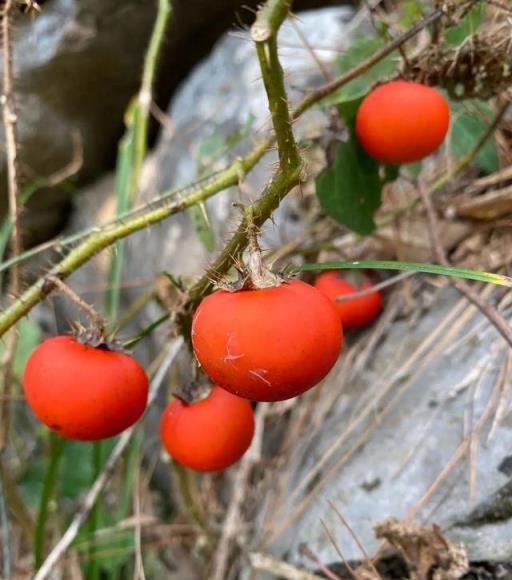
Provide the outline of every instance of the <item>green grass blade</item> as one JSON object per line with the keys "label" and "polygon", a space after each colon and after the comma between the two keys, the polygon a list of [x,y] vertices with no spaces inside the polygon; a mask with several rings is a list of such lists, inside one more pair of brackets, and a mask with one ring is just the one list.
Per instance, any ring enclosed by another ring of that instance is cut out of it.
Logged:
{"label": "green grass blade", "polygon": [[[146,55],[141,86],[138,96],[129,106],[126,115],[126,131],[119,145],[116,172],[116,213],[119,217],[135,206],[142,167],[147,151],[147,136],[153,85],[158,58],[171,12],[170,0],[159,0],[157,16],[149,46]],[[108,279],[108,287],[106,295],[106,313],[111,326],[117,323],[120,311],[120,293],[122,282],[125,247],[124,241],[118,241],[114,248]],[[130,457],[132,461],[128,461],[127,470],[128,479],[125,479],[120,502],[120,514],[123,518],[128,513],[132,489],[129,480],[133,473],[133,458],[139,458],[139,444],[136,438],[130,444]],[[89,552],[90,561],[87,570],[87,580],[96,580],[100,577],[98,561],[93,551]],[[102,504],[98,503],[91,517],[89,532],[93,538],[99,522],[102,517]],[[95,445],[96,467],[96,476],[104,464],[102,449],[98,443]],[[118,575],[114,571],[114,577]]]}
{"label": "green grass blade", "polygon": [[444,266],[436,264],[393,261],[385,261],[370,260],[366,261],[338,261],[319,263],[312,263],[289,267],[288,271],[294,272],[326,270],[345,269],[367,269],[396,270],[447,276],[484,282],[503,286],[512,287],[512,278],[507,276],[486,272],[468,269]]}
{"label": "green grass blade", "polygon": [[[126,132],[119,146],[116,173],[116,192],[117,202],[116,215],[120,216],[132,209],[136,201],[142,167],[147,150],[147,139],[152,91],[158,58],[171,12],[170,0],[159,0],[158,12],[149,46],[146,55],[141,86],[138,96],[129,106],[126,115]],[[118,242],[115,246],[110,269],[106,303],[107,314],[110,320],[116,320],[119,314],[120,288],[122,276],[124,257],[124,242]]]}
{"label": "green grass blade", "polygon": [[49,504],[54,494],[58,478],[59,468],[66,441],[60,436],[51,433],[49,434],[50,446],[50,453],[46,472],[43,485],[43,489],[41,494],[38,515],[36,523],[34,545],[34,565],[36,570],[41,566],[43,558],[44,548],[44,543],[46,532],[46,525],[48,517],[48,510]]}

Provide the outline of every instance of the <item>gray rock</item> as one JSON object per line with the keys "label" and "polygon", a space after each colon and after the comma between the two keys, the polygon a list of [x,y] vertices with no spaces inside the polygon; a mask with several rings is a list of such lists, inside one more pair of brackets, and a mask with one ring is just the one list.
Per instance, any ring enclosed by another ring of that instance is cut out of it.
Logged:
{"label": "gray rock", "polygon": [[[435,488],[419,510],[415,521],[422,525],[439,524],[449,539],[464,542],[471,560],[506,562],[512,559],[512,519],[510,474],[507,470],[512,442],[512,416],[506,391],[510,378],[501,375],[509,353],[505,342],[473,307],[456,305],[460,299],[453,290],[444,289],[420,319],[396,321],[361,373],[347,381],[342,358],[338,367],[325,382],[321,397],[314,408],[323,409],[325,398],[334,402],[329,416],[312,418],[319,431],[309,430],[286,469],[292,476],[284,496],[292,499],[272,516],[272,523],[278,528],[306,497],[309,504],[303,515],[272,544],[274,553],[304,564],[299,553],[300,543],[306,543],[324,564],[340,559],[325,531],[322,522],[331,530],[346,560],[360,560],[364,555],[329,503],[337,507],[369,554],[374,553],[378,547],[373,531],[375,525],[391,516],[406,518],[462,448],[465,436],[473,430],[474,435],[470,462],[469,446]],[[336,445],[336,451],[318,468],[320,460]],[[299,487],[304,492],[295,495]]]}
{"label": "gray rock", "polygon": [[[25,184],[32,184],[36,178],[48,176],[66,166],[73,156],[72,133],[79,135],[83,148],[84,162],[80,177],[81,181],[93,178],[109,164],[112,158],[112,148],[120,133],[123,113],[128,101],[138,88],[142,60],[155,14],[154,3],[135,0],[121,3],[110,1],[86,0],[53,0],[44,4],[41,15],[35,18],[18,16],[15,25],[14,64],[16,79],[16,90],[21,167]],[[68,205],[69,193],[59,188],[41,189],[29,204],[33,211],[28,214],[27,234],[34,242],[43,239],[60,226]],[[3,158],[0,162],[0,214],[5,208],[5,163]]]}

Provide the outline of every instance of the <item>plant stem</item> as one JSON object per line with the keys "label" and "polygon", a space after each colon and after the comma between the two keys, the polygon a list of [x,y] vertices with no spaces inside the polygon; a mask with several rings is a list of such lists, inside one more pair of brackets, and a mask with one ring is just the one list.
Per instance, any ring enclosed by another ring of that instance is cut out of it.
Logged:
{"label": "plant stem", "polygon": [[[80,245],[69,253],[64,259],[51,269],[49,275],[64,279],[95,255],[118,240],[163,220],[171,215],[178,213],[208,198],[222,190],[238,183],[240,171],[239,164],[233,164],[227,171],[185,198],[181,199],[176,199],[166,206],[155,209],[151,213],[138,216],[124,223],[110,227],[92,234]],[[32,307],[42,300],[47,294],[45,287],[45,276],[31,286],[25,293],[3,312],[0,318],[0,337],[4,334],[9,328],[30,311]],[[254,154],[247,157],[242,167],[248,166],[252,167]]]}
{"label": "plant stem", "polygon": [[[133,208],[139,188],[141,171],[147,150],[147,138],[154,80],[158,59],[171,13],[171,8],[169,0],[159,0],[157,15],[148,49],[146,53],[143,71],[143,77],[137,99],[129,105],[126,115],[126,131],[119,145],[116,172],[116,179],[117,217]],[[110,266],[108,290],[106,298],[107,314],[110,321],[115,321],[119,315],[120,299],[120,289],[123,271],[125,248],[124,240],[119,240],[113,253]]]}
{"label": "plant stem", "polygon": [[[225,247],[220,255],[208,269],[205,274],[190,290],[190,306],[194,306],[212,287],[212,281],[228,271],[234,261],[245,249],[248,243],[246,218],[244,217],[231,239]],[[280,173],[272,180],[264,194],[256,203],[251,206],[254,225],[260,227],[270,217],[281,201],[292,188],[299,183],[301,168],[300,166],[287,173]]]}
{"label": "plant stem", "polygon": [[142,164],[146,154],[147,144],[147,137],[151,103],[153,98],[152,94],[154,81],[158,60],[172,10],[170,0],[159,0],[157,16],[147,52],[145,58],[142,82],[138,97],[138,101],[140,106],[140,115],[136,135],[135,157],[133,171],[133,186],[135,191],[138,186]]}
{"label": "plant stem", "polygon": [[[3,110],[3,121],[6,145],[9,213],[12,228],[11,239],[11,252],[13,256],[18,256],[22,250],[22,242],[19,221],[20,210],[19,205],[18,145],[17,134],[17,118],[14,91],[14,77],[12,51],[12,24],[11,13],[15,8],[13,0],[6,0],[1,14],[3,62],[3,92],[1,99]],[[21,273],[18,264],[12,266],[11,275],[11,292],[17,297],[21,287]]]}
{"label": "plant stem", "polygon": [[255,43],[263,80],[269,103],[270,110],[277,143],[281,171],[291,170],[300,165],[301,161],[293,133],[284,80],[284,74],[278,57],[277,42],[277,33],[290,8],[291,0],[269,0],[258,12],[256,20],[251,29],[251,36]]}
{"label": "plant stem", "polygon": [[279,28],[287,14],[292,3],[288,0],[269,0],[259,11],[251,31],[252,37],[255,42],[264,84],[266,91],[279,154],[280,170],[272,180],[259,200],[247,208],[239,227],[218,258],[207,270],[204,276],[191,288],[189,306],[193,306],[212,288],[212,279],[217,279],[229,270],[234,260],[238,258],[248,245],[248,228],[247,215],[251,216],[251,226],[260,227],[272,214],[292,188],[299,183],[302,169],[302,163],[294,137],[285,86],[283,70],[279,62],[276,39]]}
{"label": "plant stem", "polygon": [[43,556],[49,505],[54,493],[57,480],[59,467],[66,441],[61,437],[50,432],[49,436],[50,446],[49,460],[44,480],[42,494],[41,493],[38,515],[35,528],[34,549],[34,567],[36,570],[40,567]]}
{"label": "plant stem", "polygon": [[[19,256],[22,251],[22,240],[19,219],[20,210],[19,205],[18,146],[17,137],[17,119],[14,89],[14,77],[12,47],[12,12],[16,7],[13,0],[6,0],[0,14],[3,58],[3,90],[0,100],[3,111],[3,122],[5,137],[5,150],[6,156],[9,215],[12,227],[10,241],[10,249],[13,257]],[[10,397],[13,380],[13,367],[18,335],[13,328],[5,342],[5,351],[2,362],[2,402],[0,408],[0,461],[3,461],[3,456],[7,443],[10,426]],[[18,298],[21,290],[21,264],[15,264],[11,267],[8,294]]]}

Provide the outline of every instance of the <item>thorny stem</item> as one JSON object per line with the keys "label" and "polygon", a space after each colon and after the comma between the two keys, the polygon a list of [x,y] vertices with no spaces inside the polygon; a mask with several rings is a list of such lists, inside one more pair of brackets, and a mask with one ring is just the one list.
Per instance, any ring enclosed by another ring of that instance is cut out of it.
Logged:
{"label": "thorny stem", "polygon": [[[185,197],[181,199],[174,195],[166,195],[142,209],[122,223],[116,222],[102,227],[100,231],[95,227],[87,238],[50,271],[64,279],[99,252],[123,238],[161,221],[194,205],[239,182],[240,175],[248,173],[272,146],[276,140],[271,137],[257,145],[245,156],[235,161],[213,179],[196,187]],[[300,102],[291,113],[291,118],[294,122],[307,110],[334,91],[363,73],[444,14],[442,10],[436,10],[392,42],[350,71],[313,91]],[[36,304],[46,296],[42,288],[44,279],[40,279],[33,285],[0,316],[0,337]],[[235,250],[235,256],[246,244],[243,222],[213,267],[225,272],[227,252]],[[262,211],[275,203],[275,195],[269,195],[271,190],[282,189],[282,185],[277,178],[267,187],[266,194],[256,203]],[[206,291],[210,288],[209,282],[203,278],[194,288],[193,295],[197,301],[199,290]],[[265,221],[260,214],[255,221],[260,225]],[[277,205],[280,200],[278,195]]]}
{"label": "thorny stem", "polygon": [[73,303],[85,312],[86,312],[91,319],[94,329],[101,337],[105,338],[105,323],[103,319],[93,307],[87,303],[63,281],[58,276],[48,276],[46,279],[46,285],[44,290],[47,294],[54,288],[58,289],[63,294],[69,298]]}
{"label": "thorny stem", "polygon": [[[193,306],[199,299],[211,289],[211,279],[217,279],[225,273],[246,248],[249,242],[248,232],[260,227],[272,214],[292,188],[300,182],[302,163],[294,137],[289,110],[283,72],[277,52],[277,35],[280,27],[290,9],[291,0],[268,0],[259,11],[251,31],[252,37],[255,42],[278,148],[280,170],[274,177],[259,200],[246,209],[244,217],[236,232],[217,259],[197,284],[193,286],[190,292],[189,305]],[[264,287],[270,284],[264,283]]]}
{"label": "thorny stem", "polygon": [[[20,209],[18,204],[19,198],[19,181],[17,159],[18,154],[17,127],[17,116],[14,95],[12,46],[11,27],[11,12],[14,8],[13,0],[6,0],[2,13],[2,47],[4,56],[3,87],[3,92],[1,99],[3,110],[3,120],[6,144],[9,214],[12,226],[10,249],[13,256],[21,255],[22,244],[19,220]],[[11,270],[11,293],[17,298],[21,287],[20,270],[19,264],[14,264]]]}
{"label": "thorny stem", "polygon": [[[247,219],[244,217],[237,230],[220,255],[208,269],[205,274],[190,290],[190,306],[193,307],[212,287],[212,279],[217,279],[223,274],[227,272],[235,259],[240,256],[247,246]],[[260,227],[270,216],[293,186],[298,185],[301,172],[300,166],[289,174],[279,173],[271,182],[263,195],[256,203],[251,206],[254,226]]]}
{"label": "thorny stem", "polygon": [[258,12],[256,20],[251,29],[251,37],[256,44],[256,48],[263,80],[268,98],[270,111],[277,142],[281,171],[292,170],[301,163],[300,157],[293,133],[286,92],[283,70],[279,61],[277,45],[277,34],[279,29],[290,9],[291,0],[269,0]]}
{"label": "thorny stem", "polygon": [[[170,216],[180,212],[208,198],[222,190],[238,183],[239,177],[239,164],[234,164],[212,181],[199,188],[185,198],[175,198],[168,205],[157,208],[147,214],[143,214],[123,223],[112,226],[93,233],[81,244],[69,252],[65,258],[50,270],[49,275],[64,279],[99,252],[113,244],[118,240],[159,222]],[[45,289],[45,282],[47,277],[42,277],[34,284],[0,316],[0,337],[4,334],[9,328],[30,311],[32,307],[48,295]],[[255,150],[248,155],[242,163],[242,168],[252,168],[256,162],[253,158],[260,152]]]}

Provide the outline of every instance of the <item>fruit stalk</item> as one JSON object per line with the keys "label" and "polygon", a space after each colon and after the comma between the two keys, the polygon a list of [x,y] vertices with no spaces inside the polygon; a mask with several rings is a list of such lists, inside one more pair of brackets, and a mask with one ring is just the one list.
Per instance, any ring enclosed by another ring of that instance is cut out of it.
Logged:
{"label": "fruit stalk", "polygon": [[261,198],[246,210],[245,215],[237,230],[220,255],[199,281],[191,289],[189,303],[193,308],[212,287],[211,279],[217,279],[227,271],[248,245],[248,228],[261,226],[269,218],[284,198],[300,181],[302,170],[302,163],[293,132],[292,122],[284,80],[283,70],[280,64],[277,49],[277,36],[279,28],[290,10],[291,0],[269,0],[259,11],[251,30],[251,35],[256,44],[257,52],[268,101],[279,154],[280,170],[272,179]]}

